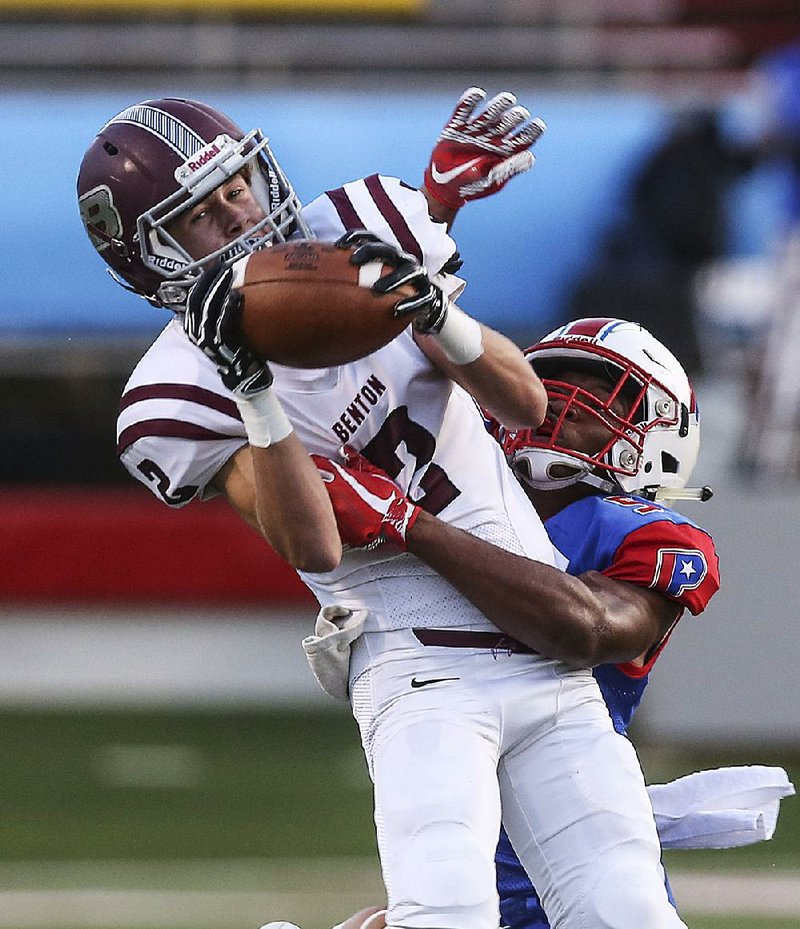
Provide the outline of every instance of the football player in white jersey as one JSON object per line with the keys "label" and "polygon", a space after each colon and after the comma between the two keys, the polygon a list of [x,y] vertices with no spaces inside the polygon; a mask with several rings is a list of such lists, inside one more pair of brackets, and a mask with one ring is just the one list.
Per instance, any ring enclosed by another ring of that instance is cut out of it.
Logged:
{"label": "football player in white jersey", "polygon": [[[498,447],[486,431],[476,401],[509,428],[539,425],[547,404],[543,386],[514,343],[466,315],[450,300],[463,285],[447,271],[455,250],[444,223],[432,221],[426,196],[395,179],[373,176],[327,193],[302,209],[260,130],[246,134],[215,109],[193,101],[162,99],[131,106],[106,123],[84,157],[77,183],[82,215],[96,249],[126,285],[157,305],[172,307],[177,313],[135,369],[122,398],[118,438],[120,458],[131,473],[171,506],[220,493],[299,571],[322,605],[345,604],[364,624],[352,631],[350,697],[375,789],[375,819],[391,928],[496,929],[499,917],[493,857],[501,819],[557,926],[667,929],[683,925],[668,901],[660,872],[658,839],[639,763],[629,743],[615,732],[591,672],[534,654],[529,648],[489,650],[482,643],[499,629],[446,581],[408,552],[344,550],[323,481],[308,452],[333,457],[344,440],[393,477],[407,496],[448,523],[515,553],[552,565],[556,554]],[[240,301],[232,282],[250,252],[296,235],[336,241],[343,239],[357,264],[379,257],[396,268],[374,285],[385,292],[410,282],[417,293],[397,303],[415,322],[389,345],[348,366],[310,371],[265,364],[251,356],[235,337]],[[503,186],[544,127],[505,93],[478,110],[482,91],[465,93],[437,145],[425,179],[428,192],[449,210]],[[463,635],[479,637],[478,647],[452,648]]]}

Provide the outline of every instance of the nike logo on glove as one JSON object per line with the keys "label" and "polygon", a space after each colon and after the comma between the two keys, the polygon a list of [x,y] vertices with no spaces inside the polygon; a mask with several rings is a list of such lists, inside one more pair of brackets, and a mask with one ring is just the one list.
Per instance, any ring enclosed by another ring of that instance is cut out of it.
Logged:
{"label": "nike logo on glove", "polygon": [[431,176],[436,183],[444,185],[448,183],[471,168],[480,161],[483,156],[479,156],[463,164],[457,166],[445,172],[440,172],[434,164],[431,164]]}
{"label": "nike logo on glove", "polygon": [[427,685],[442,682],[459,680],[459,677],[452,677],[436,679],[419,680],[414,677],[411,681],[411,687],[415,689],[427,686]]}

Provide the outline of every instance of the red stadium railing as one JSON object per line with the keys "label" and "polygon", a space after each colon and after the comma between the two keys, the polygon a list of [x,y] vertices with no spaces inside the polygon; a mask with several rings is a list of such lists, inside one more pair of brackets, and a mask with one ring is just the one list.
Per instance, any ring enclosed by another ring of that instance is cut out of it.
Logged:
{"label": "red stadium railing", "polygon": [[221,500],[193,504],[173,511],[140,488],[109,490],[23,489],[0,491],[0,604],[127,604],[132,603],[226,605],[307,605],[314,610],[314,599],[289,566]]}

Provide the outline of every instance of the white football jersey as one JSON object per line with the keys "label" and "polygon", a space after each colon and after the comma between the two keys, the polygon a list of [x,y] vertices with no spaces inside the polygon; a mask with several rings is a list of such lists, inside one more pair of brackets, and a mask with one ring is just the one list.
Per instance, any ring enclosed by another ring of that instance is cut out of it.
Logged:
{"label": "white football jersey", "polygon": [[[446,521],[509,550],[552,564],[554,552],[539,519],[513,476],[497,443],[487,434],[481,414],[471,397],[430,363],[406,329],[397,339],[370,355],[348,365],[328,369],[304,370],[272,364],[274,387],[298,435],[310,452],[336,458],[340,446],[347,443],[388,472],[411,498]],[[223,465],[248,440],[234,399],[221,382],[213,363],[186,338],[179,319],[169,323],[134,370],[123,395],[118,426],[118,450],[125,468],[173,507],[215,493],[208,484]],[[495,627],[447,582],[412,555],[384,546],[372,552],[347,551],[338,568],[327,574],[301,574],[322,605],[337,603],[371,610],[367,629],[431,626]],[[365,228],[415,254],[435,274],[456,250],[443,225],[430,221],[424,196],[396,180],[374,176],[324,195],[304,209],[304,216],[319,239],[336,239],[348,228]],[[452,277],[444,283],[451,293],[464,285]]]}

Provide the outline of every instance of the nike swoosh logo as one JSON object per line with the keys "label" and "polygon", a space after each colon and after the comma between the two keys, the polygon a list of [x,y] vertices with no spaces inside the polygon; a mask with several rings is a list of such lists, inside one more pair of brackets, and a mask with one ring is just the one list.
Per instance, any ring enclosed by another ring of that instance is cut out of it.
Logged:
{"label": "nike swoosh logo", "polygon": [[449,677],[447,678],[420,680],[412,677],[411,683],[411,687],[415,689],[427,686],[427,685],[442,682],[459,680],[459,677]]}
{"label": "nike swoosh logo", "polygon": [[435,182],[443,185],[448,183],[468,170],[481,160],[481,155],[446,172],[440,172],[437,168],[435,164],[431,164],[431,176]]}

